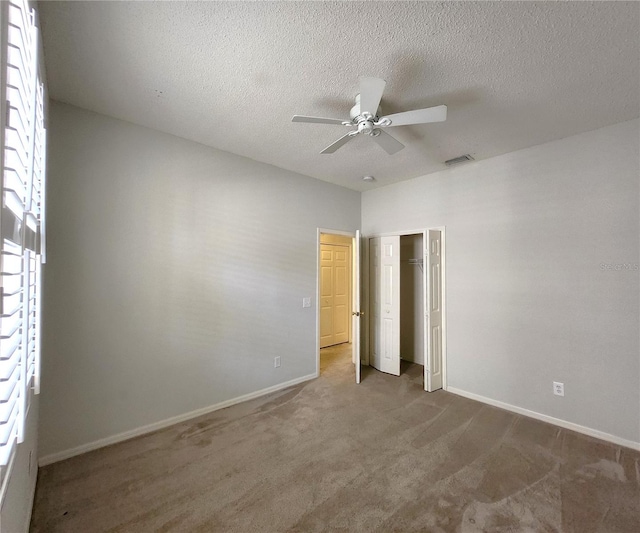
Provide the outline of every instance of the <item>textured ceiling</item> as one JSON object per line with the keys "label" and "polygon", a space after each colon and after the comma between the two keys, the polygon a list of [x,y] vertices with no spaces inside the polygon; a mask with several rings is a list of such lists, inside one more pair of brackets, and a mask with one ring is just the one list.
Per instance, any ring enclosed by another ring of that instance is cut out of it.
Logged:
{"label": "textured ceiling", "polygon": [[[482,159],[638,117],[640,110],[640,4],[635,2],[442,2],[39,2],[50,97],[360,191],[441,170],[445,160],[467,153]],[[393,128],[392,132],[407,148],[390,157],[368,137],[359,136],[332,155],[320,155],[320,151],[347,131],[343,126],[291,123],[294,113],[347,119],[358,88],[358,76],[382,77],[388,81],[381,105],[385,114],[443,104],[448,106],[448,120],[443,123]],[[377,177],[373,184],[360,181],[367,173]]]}

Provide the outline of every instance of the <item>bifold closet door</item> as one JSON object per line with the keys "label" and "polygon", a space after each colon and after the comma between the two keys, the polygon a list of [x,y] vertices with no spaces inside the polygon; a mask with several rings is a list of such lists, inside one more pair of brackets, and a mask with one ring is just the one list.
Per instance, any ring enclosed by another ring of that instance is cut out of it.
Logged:
{"label": "bifold closet door", "polygon": [[428,246],[426,252],[426,277],[427,323],[425,372],[424,376],[425,390],[432,392],[442,388],[443,384],[442,361],[443,354],[442,329],[442,302],[443,298],[442,275],[442,235],[440,230],[429,230],[426,232]]}
{"label": "bifold closet door", "polygon": [[395,236],[375,238],[370,240],[370,290],[372,319],[371,323],[371,365],[378,370],[395,375],[400,375],[400,236]]}

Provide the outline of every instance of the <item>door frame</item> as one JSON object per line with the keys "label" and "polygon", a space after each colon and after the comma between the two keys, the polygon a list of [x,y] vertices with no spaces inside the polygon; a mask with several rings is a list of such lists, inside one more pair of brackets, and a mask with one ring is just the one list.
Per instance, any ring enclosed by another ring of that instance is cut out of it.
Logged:
{"label": "door frame", "polygon": [[374,238],[392,236],[403,236],[421,234],[423,238],[423,300],[424,322],[423,330],[424,334],[424,362],[428,362],[427,321],[427,292],[428,274],[426,270],[426,259],[428,236],[428,230],[437,230],[441,232],[442,259],[442,365],[443,383],[442,390],[447,390],[447,320],[446,275],[446,226],[432,226],[420,229],[368,234],[362,236],[364,246],[362,264],[363,273],[361,273],[363,290],[363,297],[362,308],[367,310],[363,324],[362,338],[363,342],[362,353],[362,365],[369,365],[370,351],[370,320],[372,315],[370,311],[369,284],[369,239]]}
{"label": "door frame", "polygon": [[[316,287],[315,300],[316,322],[316,370],[315,374],[316,378],[320,376],[320,270],[321,248],[321,234],[328,234],[351,237],[352,241],[351,251],[352,255],[351,268],[351,305],[353,309],[355,301],[355,274],[358,269],[354,266],[354,261],[359,258],[352,257],[355,253],[355,247],[353,241],[356,237],[356,232],[323,228],[318,227],[316,239]],[[350,327],[350,342],[352,342],[353,328]]]}

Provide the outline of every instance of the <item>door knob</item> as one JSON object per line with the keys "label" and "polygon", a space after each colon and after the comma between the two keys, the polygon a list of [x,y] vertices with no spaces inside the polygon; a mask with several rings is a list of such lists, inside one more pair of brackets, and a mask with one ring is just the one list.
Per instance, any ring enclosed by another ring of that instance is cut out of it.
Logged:
{"label": "door knob", "polygon": [[357,312],[352,312],[352,315],[355,316],[360,316],[361,313]]}

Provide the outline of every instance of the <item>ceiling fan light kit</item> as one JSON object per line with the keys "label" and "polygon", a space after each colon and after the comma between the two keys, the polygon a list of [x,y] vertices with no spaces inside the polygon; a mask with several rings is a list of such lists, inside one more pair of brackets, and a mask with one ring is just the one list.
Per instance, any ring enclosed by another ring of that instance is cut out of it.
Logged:
{"label": "ceiling fan light kit", "polygon": [[338,119],[298,115],[294,115],[292,122],[320,123],[325,124],[342,125],[355,128],[321,151],[322,154],[329,154],[334,152],[358,134],[363,134],[373,138],[376,143],[391,155],[403,149],[405,146],[381,128],[408,125],[446,121],[447,107],[443,105],[417,110],[409,111],[383,116],[379,105],[386,85],[385,80],[369,77],[360,77],[360,93],[356,95],[355,104],[350,111],[351,120],[347,121]]}

